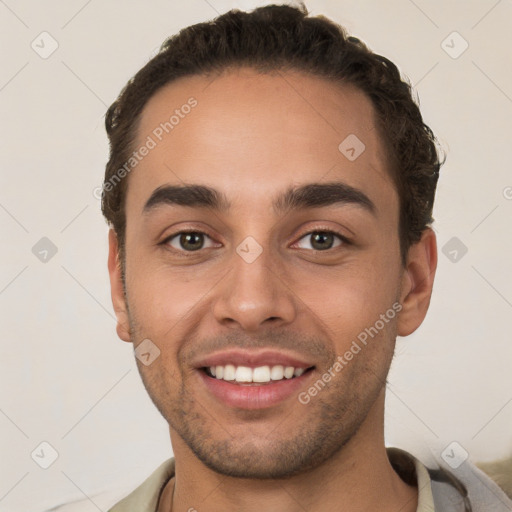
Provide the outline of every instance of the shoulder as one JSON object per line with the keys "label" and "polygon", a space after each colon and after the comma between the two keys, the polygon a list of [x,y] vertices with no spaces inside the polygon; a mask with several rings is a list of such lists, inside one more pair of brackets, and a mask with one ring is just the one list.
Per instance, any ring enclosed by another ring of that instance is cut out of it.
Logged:
{"label": "shoulder", "polygon": [[175,461],[173,457],[164,462],[140,485],[127,496],[110,508],[108,512],[131,512],[135,510],[139,512],[154,512],[157,508],[160,496],[167,482],[174,476],[175,470]]}
{"label": "shoulder", "polygon": [[512,512],[512,501],[498,484],[468,459],[460,463],[448,465],[443,459],[437,458],[438,468],[428,468],[432,483],[432,490],[436,507],[442,510],[459,510],[470,512]]}
{"label": "shoulder", "polygon": [[[454,457],[444,459],[430,450],[430,455],[418,458],[402,449],[392,448],[387,448],[389,458],[394,468],[406,483],[417,486],[419,491],[418,500],[418,511],[467,512],[512,512],[512,500],[497,483],[474,464],[467,458],[457,458],[453,452]],[[497,463],[484,466],[497,480],[510,482],[511,470],[504,460]]]}
{"label": "shoulder", "polygon": [[508,497],[512,499],[512,455],[510,457],[503,459],[490,462],[480,463],[476,463],[477,467],[485,473],[506,493]]}

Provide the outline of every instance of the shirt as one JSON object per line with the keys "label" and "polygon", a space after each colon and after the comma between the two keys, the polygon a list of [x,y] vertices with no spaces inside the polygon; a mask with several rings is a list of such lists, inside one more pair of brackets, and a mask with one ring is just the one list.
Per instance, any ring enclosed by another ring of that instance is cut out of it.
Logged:
{"label": "shirt", "polygon": [[[413,456],[406,451],[390,447],[386,449],[390,462],[395,470],[406,483],[416,486],[418,490],[418,504],[416,512],[512,512],[512,502],[498,486],[487,476],[467,460],[457,468],[450,471],[442,461],[438,461],[440,467],[435,469],[429,469]],[[170,458],[161,464],[144,482],[131,493],[111,508],[108,512],[157,512],[161,494],[166,484],[175,474],[175,458]]]}

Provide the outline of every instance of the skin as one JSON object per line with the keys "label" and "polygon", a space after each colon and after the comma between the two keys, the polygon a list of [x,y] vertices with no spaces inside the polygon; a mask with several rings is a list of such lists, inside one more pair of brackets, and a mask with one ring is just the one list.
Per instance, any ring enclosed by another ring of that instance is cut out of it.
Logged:
{"label": "skin", "polygon": [[[437,261],[436,238],[428,227],[420,240],[409,249],[406,266],[401,265],[398,232],[399,199],[388,170],[385,148],[377,130],[371,101],[360,91],[299,72],[260,74],[248,68],[227,71],[216,77],[197,76],[183,78],[164,87],[151,98],[142,112],[137,146],[192,95],[199,103],[130,173],[126,201],[126,298],[125,302],[116,235],[110,230],[109,272],[119,338],[136,346],[147,337],[160,349],[160,355],[149,367],[137,362],[144,383],[152,399],[168,423],[178,475],[167,484],[158,510],[184,512],[192,508],[202,512],[279,510],[285,512],[341,510],[351,512],[372,510],[409,512],[417,509],[417,489],[406,485],[393,470],[386,455],[384,440],[385,386],[397,335],[408,336],[422,323],[428,308]],[[274,407],[253,411],[231,408],[213,399],[200,380],[192,360],[222,348],[271,347],[295,354],[316,365],[303,390],[323,375],[366,327],[370,327],[398,300],[403,309],[305,406],[294,395]],[[363,191],[375,205],[375,215],[354,204],[310,208],[276,215],[271,206],[274,196],[292,185],[330,181],[344,183]],[[170,205],[157,208],[149,215],[142,215],[143,206],[157,186],[186,184],[205,184],[223,192],[233,204],[227,212]],[[186,252],[178,236],[165,244],[165,239],[187,227],[206,233],[203,250]],[[348,134],[356,134],[367,148],[351,163],[337,148]],[[261,255],[250,265],[237,254],[236,247],[249,235],[264,249]],[[350,245],[334,239],[314,251],[311,232],[333,230],[350,239]]]}

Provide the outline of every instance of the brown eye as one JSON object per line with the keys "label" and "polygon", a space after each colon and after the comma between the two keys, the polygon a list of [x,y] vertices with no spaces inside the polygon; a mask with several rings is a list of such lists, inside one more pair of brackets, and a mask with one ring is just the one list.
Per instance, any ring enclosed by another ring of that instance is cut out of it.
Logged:
{"label": "brown eye", "polygon": [[311,249],[319,251],[323,251],[331,249],[339,246],[346,242],[345,237],[331,231],[315,231],[308,233],[301,238],[301,240],[308,240],[309,238],[310,247],[305,246],[301,246],[299,241],[299,247],[305,249]]}
{"label": "brown eye", "polygon": [[192,231],[188,232],[180,232],[173,235],[166,239],[164,243],[168,244],[175,249],[182,251],[190,252],[197,251],[205,247],[205,237],[210,241],[210,237],[204,233],[196,231]]}
{"label": "brown eye", "polygon": [[202,237],[202,234],[198,233],[184,233],[180,235],[179,242],[181,246],[185,249],[194,251],[202,248],[204,241]]}

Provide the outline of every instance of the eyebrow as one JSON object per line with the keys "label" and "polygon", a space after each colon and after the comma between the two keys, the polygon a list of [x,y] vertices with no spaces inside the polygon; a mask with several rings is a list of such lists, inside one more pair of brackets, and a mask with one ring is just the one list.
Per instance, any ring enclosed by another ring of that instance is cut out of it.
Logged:
{"label": "eyebrow", "polygon": [[[360,190],[346,184],[338,182],[330,182],[328,183],[311,183],[295,187],[290,187],[275,197],[272,204],[275,214],[282,215],[297,210],[308,208],[317,208],[352,204],[360,207],[375,216],[376,212],[375,204]],[[231,203],[223,193],[211,187],[197,184],[189,184],[187,185],[166,185],[156,188],[143,207],[143,215],[147,215],[152,211],[164,205],[172,205],[211,209],[224,213],[230,209]]]}

